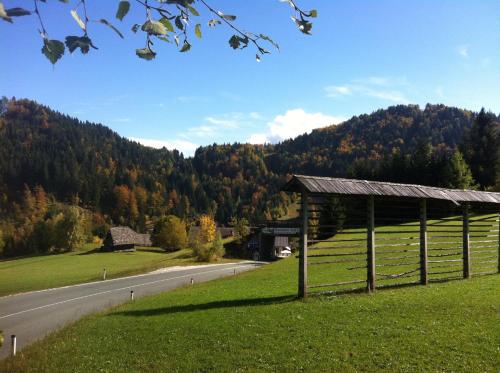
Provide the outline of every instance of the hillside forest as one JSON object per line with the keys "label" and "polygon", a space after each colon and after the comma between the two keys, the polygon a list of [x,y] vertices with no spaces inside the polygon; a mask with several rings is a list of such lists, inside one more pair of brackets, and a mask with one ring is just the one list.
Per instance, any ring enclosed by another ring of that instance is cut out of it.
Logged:
{"label": "hillside forest", "polygon": [[500,117],[483,109],[479,113],[441,105],[401,105],[354,117],[339,125],[326,127],[277,144],[256,145],[246,144],[216,144],[198,148],[193,157],[187,158],[176,150],[150,148],[124,138],[103,125],[81,121],[29,100],[3,98],[0,103],[0,252],[6,257],[76,248],[83,242],[100,239],[111,225],[127,225],[141,232],[151,231],[156,222],[168,215],[176,216],[189,226],[202,214],[212,216],[219,225],[226,225],[239,219],[246,219],[252,224],[286,217],[296,196],[284,194],[280,189],[293,174],[356,178],[420,184],[443,187],[500,190]]}

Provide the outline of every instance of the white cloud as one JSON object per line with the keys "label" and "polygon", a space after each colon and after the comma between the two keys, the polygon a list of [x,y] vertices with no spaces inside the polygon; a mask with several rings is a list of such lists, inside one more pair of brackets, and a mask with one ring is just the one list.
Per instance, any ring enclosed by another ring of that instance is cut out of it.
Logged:
{"label": "white cloud", "polygon": [[234,133],[248,127],[254,127],[256,121],[262,121],[263,117],[258,113],[254,112],[249,113],[234,112],[217,115],[214,115],[205,117],[202,125],[188,128],[179,135],[183,138],[188,139],[193,138],[193,136],[205,139],[210,136],[210,141],[214,141],[223,137],[227,137],[228,132]]}
{"label": "white cloud", "polygon": [[363,96],[375,98],[396,103],[409,103],[409,101],[405,94],[398,89],[394,89],[408,86],[408,84],[405,78],[380,77],[373,76],[365,79],[358,79],[346,84],[340,86],[332,85],[324,88],[327,97],[335,99],[336,98],[346,96]]}
{"label": "white cloud", "polygon": [[211,101],[209,97],[199,96],[179,96],[175,99],[178,101],[182,103],[207,103]]}
{"label": "white cloud", "polygon": [[258,120],[264,120],[264,118],[260,113],[256,112],[250,112],[250,114],[249,115],[251,119]]}
{"label": "white cloud", "polygon": [[461,57],[466,59],[467,58],[469,57],[469,46],[467,45],[462,45],[457,48],[457,52]]}
{"label": "white cloud", "polygon": [[309,133],[314,129],[324,127],[342,122],[344,118],[330,116],[319,112],[317,113],[308,113],[300,108],[289,110],[284,114],[276,116],[273,120],[267,124],[267,131],[264,133],[256,133],[251,135],[247,140],[248,143],[260,144],[265,143],[276,143],[288,139],[293,138],[305,133]]}
{"label": "white cloud", "polygon": [[252,134],[247,140],[247,143],[254,144],[263,144],[267,142],[269,142],[266,134],[264,133],[254,133],[256,134]]}
{"label": "white cloud", "polygon": [[215,126],[215,127],[224,128],[238,128],[239,126],[239,122],[237,122],[241,119],[241,115],[238,113],[233,113],[233,114],[223,118],[218,118],[211,116],[205,118],[205,121]]}
{"label": "white cloud", "polygon": [[186,156],[193,156],[195,151],[199,147],[200,146],[196,144],[189,141],[183,140],[178,139],[170,141],[166,140],[150,139],[139,138],[133,137],[129,137],[129,141],[130,140],[140,143],[140,144],[154,148],[160,149],[164,147],[170,150],[176,149],[181,152]]}
{"label": "white cloud", "polygon": [[327,93],[327,97],[334,98],[339,96],[350,95],[352,94],[352,90],[351,87],[347,86],[329,86],[325,88],[325,89]]}
{"label": "white cloud", "polygon": [[112,122],[121,123],[127,123],[131,122],[131,118],[126,117],[122,117],[120,118],[116,118],[112,119]]}

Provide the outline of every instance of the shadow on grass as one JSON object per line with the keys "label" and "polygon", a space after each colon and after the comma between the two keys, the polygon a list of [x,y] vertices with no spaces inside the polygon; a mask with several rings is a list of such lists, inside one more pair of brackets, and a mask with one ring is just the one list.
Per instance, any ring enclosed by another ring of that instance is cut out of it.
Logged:
{"label": "shadow on grass", "polygon": [[93,249],[83,252],[77,254],[78,256],[82,256],[101,253],[105,253],[107,252],[103,251],[99,248],[94,248],[96,249]]}
{"label": "shadow on grass", "polygon": [[262,306],[292,302],[296,300],[296,296],[289,295],[287,296],[283,296],[264,298],[241,299],[231,300],[217,301],[199,304],[191,304],[178,306],[174,306],[140,310],[126,311],[111,313],[110,316],[114,316],[118,315],[125,316],[136,316],[138,317],[164,315],[187,312],[191,312],[215,309],[255,306]]}

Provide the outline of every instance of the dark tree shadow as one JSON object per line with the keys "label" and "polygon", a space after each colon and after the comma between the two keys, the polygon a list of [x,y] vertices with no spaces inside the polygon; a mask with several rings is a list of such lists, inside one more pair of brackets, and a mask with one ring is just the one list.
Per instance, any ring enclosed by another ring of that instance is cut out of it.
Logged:
{"label": "dark tree shadow", "polygon": [[91,250],[79,253],[76,255],[81,256],[101,253],[105,253],[108,251],[104,251],[99,248],[96,248]]}
{"label": "dark tree shadow", "polygon": [[214,309],[254,306],[261,306],[287,303],[297,300],[296,296],[289,295],[287,296],[283,296],[264,298],[243,299],[231,300],[217,301],[199,304],[190,304],[186,305],[165,307],[141,310],[126,311],[111,313],[110,316],[120,315],[125,316],[135,316],[139,317],[148,316],[164,315],[187,312],[191,312]]}

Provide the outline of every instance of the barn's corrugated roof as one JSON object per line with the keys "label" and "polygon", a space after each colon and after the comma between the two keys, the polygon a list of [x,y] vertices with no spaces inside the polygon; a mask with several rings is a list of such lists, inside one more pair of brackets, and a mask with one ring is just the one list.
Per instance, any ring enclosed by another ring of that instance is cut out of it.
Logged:
{"label": "barn's corrugated roof", "polygon": [[111,236],[113,246],[126,245],[151,246],[150,234],[140,234],[136,232],[130,228],[125,226],[111,227],[109,233]]}
{"label": "barn's corrugated roof", "polygon": [[450,189],[418,185],[350,179],[297,175],[294,175],[292,179],[284,186],[282,190],[292,192],[299,192],[304,191],[309,193],[320,194],[358,195],[400,197],[423,198],[446,200],[458,204],[461,202],[480,202],[500,204],[500,193],[468,190]]}

